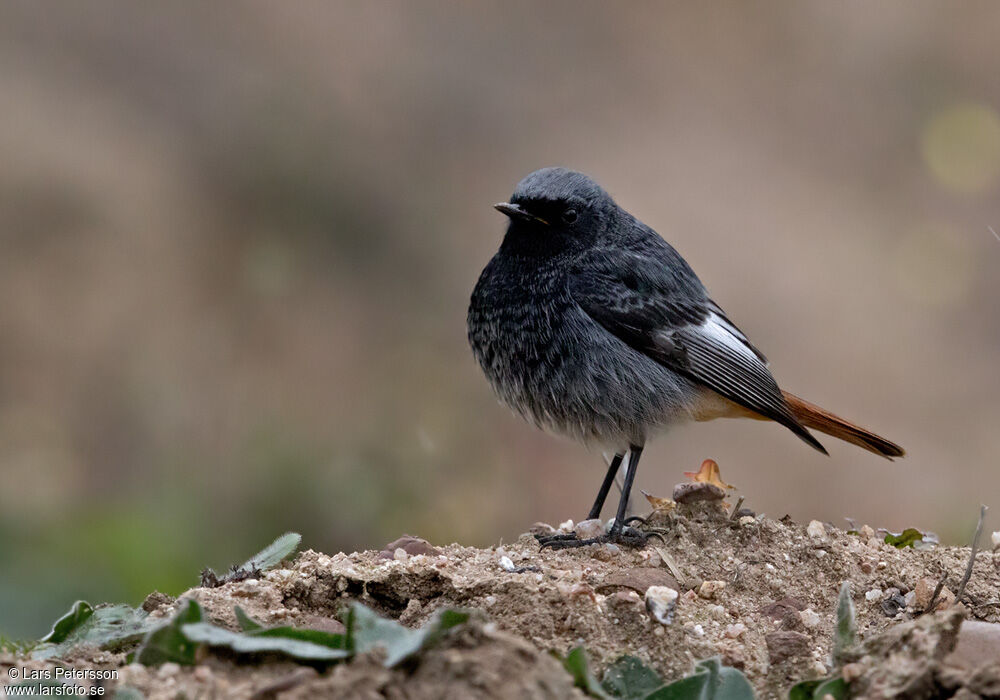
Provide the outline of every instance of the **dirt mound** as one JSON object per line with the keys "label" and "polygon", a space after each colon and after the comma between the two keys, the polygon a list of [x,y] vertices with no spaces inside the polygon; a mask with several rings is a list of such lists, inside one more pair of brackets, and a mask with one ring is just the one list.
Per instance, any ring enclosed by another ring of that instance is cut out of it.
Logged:
{"label": "dirt mound", "polygon": [[[562,551],[540,550],[531,534],[490,549],[429,545],[412,539],[384,551],[329,555],[306,550],[290,566],[265,572],[262,578],[187,591],[181,599],[196,599],[211,622],[237,630],[233,609],[238,605],[263,625],[294,625],[335,631],[345,605],[356,600],[409,627],[417,627],[443,606],[481,610],[472,622],[454,630],[415,663],[389,670],[370,653],[320,672],[284,661],[246,663],[215,652],[193,667],[125,665],[124,655],[78,650],[69,664],[119,668],[119,683],[136,689],[149,698],[203,697],[583,697],[551,651],[562,655],[583,644],[597,672],[623,654],[633,654],[668,680],[689,674],[696,660],[714,656],[743,671],[761,697],[785,697],[794,682],[830,675],[834,613],[841,582],[851,582],[861,649],[841,671],[855,693],[868,697],[947,697],[961,689],[967,698],[999,687],[988,666],[1000,657],[1000,624],[1000,580],[1000,555],[981,551],[965,591],[965,605],[953,603],[953,594],[968,562],[969,548],[895,549],[867,528],[850,533],[814,522],[808,526],[749,515],[734,520],[715,503],[678,506],[664,523],[664,538],[637,552],[603,544]],[[668,587],[680,593],[666,625],[649,612],[643,595],[652,586]],[[170,617],[178,603],[161,595],[147,600],[153,616]],[[922,614],[942,577],[947,578],[934,602],[937,614]],[[52,666],[5,657],[2,662],[22,668]],[[979,625],[961,620],[978,616]]]}

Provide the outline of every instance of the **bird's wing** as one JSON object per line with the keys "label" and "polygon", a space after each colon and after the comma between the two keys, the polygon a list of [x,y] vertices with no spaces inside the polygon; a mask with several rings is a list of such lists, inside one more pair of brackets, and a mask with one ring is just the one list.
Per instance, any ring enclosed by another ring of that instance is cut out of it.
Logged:
{"label": "bird's wing", "polygon": [[571,296],[587,314],[606,330],[636,350],[738,404],[787,427],[816,449],[826,451],[795,418],[767,367],[766,360],[708,296],[697,278],[676,274],[666,261],[631,251],[600,249],[589,255],[573,268],[568,281]]}

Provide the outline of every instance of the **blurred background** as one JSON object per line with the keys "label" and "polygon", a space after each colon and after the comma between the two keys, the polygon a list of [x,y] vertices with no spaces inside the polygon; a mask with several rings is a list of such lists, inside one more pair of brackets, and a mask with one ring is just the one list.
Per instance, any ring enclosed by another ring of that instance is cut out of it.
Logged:
{"label": "blurred background", "polygon": [[936,530],[946,542],[967,542],[982,500],[1000,510],[1000,313],[1000,189],[1000,5],[991,2],[547,3],[380,2],[88,3],[55,4],[4,2],[0,19],[0,634],[35,638],[76,598],[137,603],[154,588],[176,595],[196,582],[199,569],[241,562],[283,530],[301,531],[306,547],[329,551],[377,548],[406,531],[440,543],[486,545],[514,538],[538,520],[554,523],[586,513],[604,471],[600,455],[530,428],[497,403],[466,346],[465,316],[470,290],[503,236],[505,221],[491,206],[538,166],[563,165],[586,171],[679,249],[730,315],[768,356],[782,386],[902,443],[910,456],[893,464],[828,438],[826,459],[774,424],[723,421],[676,430],[648,446],[637,486],[660,496],[711,456],[753,509],[776,516]]}

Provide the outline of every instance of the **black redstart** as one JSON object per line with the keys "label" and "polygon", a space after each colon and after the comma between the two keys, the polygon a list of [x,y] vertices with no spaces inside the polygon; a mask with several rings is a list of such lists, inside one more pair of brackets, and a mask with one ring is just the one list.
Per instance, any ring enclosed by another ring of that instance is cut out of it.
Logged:
{"label": "black redstart", "polygon": [[636,546],[645,542],[645,535],[624,526],[626,507],[643,446],[654,433],[680,421],[735,417],[777,421],[824,455],[826,449],[807,431],[809,427],[891,459],[905,454],[900,446],[780,389],[768,369],[767,360],[715,303],[689,265],[661,236],[624,210],[588,176],[562,168],[546,168],[527,175],[517,186],[510,200],[494,206],[511,220],[499,250],[484,269],[473,292],[468,315],[468,337],[475,356],[502,401],[539,427],[611,449],[615,454],[588,517],[597,518],[626,453],[630,456],[615,522],[607,535],[589,540],[556,536],[543,544],[564,547],[607,541]]}

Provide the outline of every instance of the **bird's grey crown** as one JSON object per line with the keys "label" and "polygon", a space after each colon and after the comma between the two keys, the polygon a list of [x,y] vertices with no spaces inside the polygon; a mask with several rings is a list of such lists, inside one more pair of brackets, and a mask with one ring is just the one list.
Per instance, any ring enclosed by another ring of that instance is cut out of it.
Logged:
{"label": "bird's grey crown", "polygon": [[562,167],[547,167],[532,172],[518,183],[511,198],[512,202],[545,200],[550,201],[579,201],[586,204],[592,204],[596,202],[606,202],[613,205],[613,201],[609,194],[589,177],[584,174]]}

